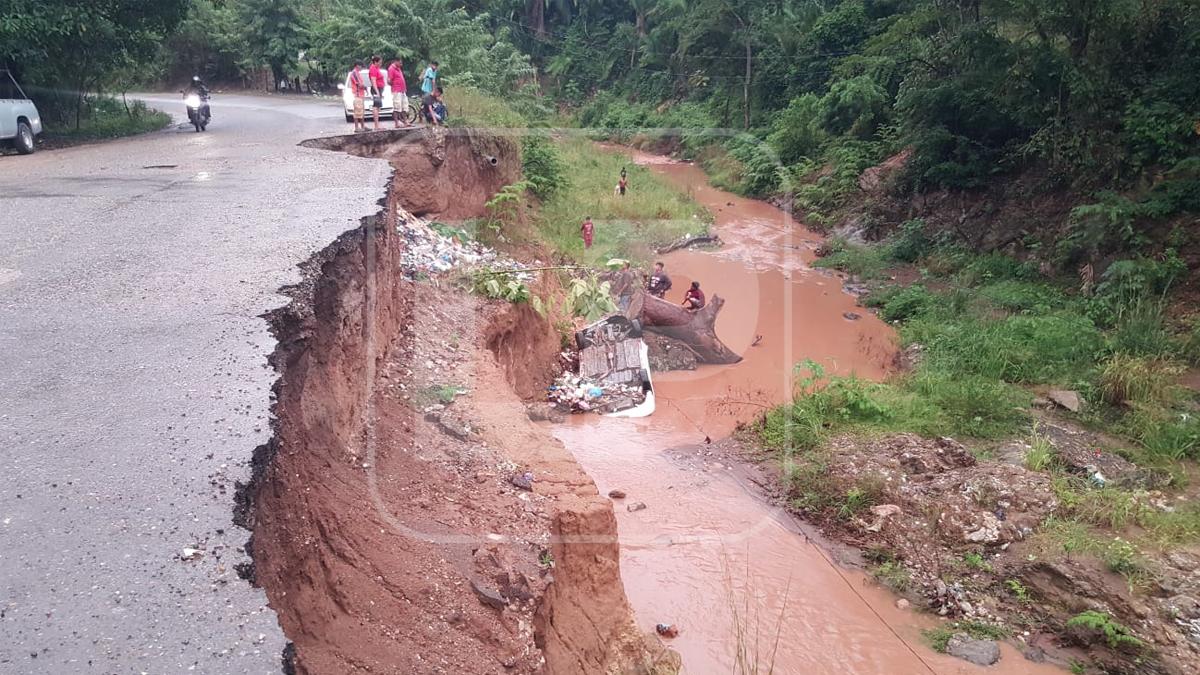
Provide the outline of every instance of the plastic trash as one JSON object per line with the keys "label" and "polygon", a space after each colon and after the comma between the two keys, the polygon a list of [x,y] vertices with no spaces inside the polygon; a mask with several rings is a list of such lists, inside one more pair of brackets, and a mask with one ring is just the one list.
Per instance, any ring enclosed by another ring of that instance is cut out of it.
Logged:
{"label": "plastic trash", "polygon": [[600,398],[603,394],[603,390],[599,387],[593,386],[587,390],[587,395],[591,398]]}

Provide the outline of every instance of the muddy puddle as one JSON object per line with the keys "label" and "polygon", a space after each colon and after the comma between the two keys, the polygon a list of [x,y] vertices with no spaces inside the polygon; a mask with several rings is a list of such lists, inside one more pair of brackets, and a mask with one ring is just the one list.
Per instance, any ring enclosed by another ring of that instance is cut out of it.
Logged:
{"label": "muddy puddle", "polygon": [[[622,577],[640,627],[651,631],[658,622],[677,624],[681,632],[670,644],[682,654],[686,673],[767,672],[772,663],[776,673],[1024,673],[1061,671],[1029,663],[1007,645],[1001,662],[985,670],[925,648],[920,629],[937,624],[935,619],[897,608],[894,597],[861,573],[831,564],[829,554],[805,535],[801,523],[765,502],[741,474],[705,450],[704,439],[725,437],[740,420],[751,420],[763,407],[784,400],[792,386],[792,365],[810,357],[832,373],[878,379],[888,375],[896,351],[891,328],[857,305],[836,276],[808,267],[821,237],[790,226],[782,210],[709,187],[701,169],[643,154],[636,158],[688,192],[716,215],[715,229],[726,245],[710,251],[679,251],[663,257],[675,288],[667,299],[678,301],[691,280],[699,280],[709,296],[720,295],[728,301],[717,321],[718,335],[745,360],[734,366],[702,366],[697,371],[655,374],[659,412],[645,421],[578,416],[555,431],[605,493],[616,488],[628,494],[616,507],[620,533]],[[636,501],[647,505],[644,510],[627,510]]]}

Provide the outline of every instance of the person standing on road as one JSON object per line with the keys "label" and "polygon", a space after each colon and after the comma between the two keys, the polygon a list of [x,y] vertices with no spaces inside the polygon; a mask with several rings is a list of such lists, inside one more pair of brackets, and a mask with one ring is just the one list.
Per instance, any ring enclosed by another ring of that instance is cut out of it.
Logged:
{"label": "person standing on road", "polygon": [[414,121],[407,118],[408,102],[405,78],[403,72],[403,62],[399,57],[392,61],[387,70],[387,78],[391,88],[393,103],[393,119],[395,128],[399,128],[401,124],[401,117],[404,116],[404,126],[410,126]]}
{"label": "person standing on road", "polygon": [[437,79],[439,64],[437,61],[432,61],[425,70],[422,76],[422,80],[421,89],[423,94],[427,96],[433,94],[437,86]]}
{"label": "person standing on road", "polygon": [[653,274],[649,278],[647,284],[647,291],[652,295],[659,298],[663,298],[667,292],[672,288],[672,283],[669,277],[665,272],[665,266],[661,261],[655,263]]}
{"label": "person standing on road", "polygon": [[349,72],[344,87],[352,93],[352,115],[355,133],[366,130],[364,118],[365,98],[369,89],[366,76],[362,71],[363,65],[362,60],[356,60],[352,68]]}
{"label": "person standing on road", "polygon": [[379,130],[380,115],[383,104],[383,94],[385,86],[385,80],[383,72],[381,69],[382,58],[376,54],[371,57],[371,63],[368,73],[372,89],[372,105],[374,112],[374,130]]}

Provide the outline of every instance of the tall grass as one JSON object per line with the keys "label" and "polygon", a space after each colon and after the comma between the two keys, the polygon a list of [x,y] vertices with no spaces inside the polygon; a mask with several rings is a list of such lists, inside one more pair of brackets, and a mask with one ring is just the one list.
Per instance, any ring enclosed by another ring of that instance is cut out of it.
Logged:
{"label": "tall grass", "polygon": [[[590,141],[580,137],[558,140],[557,145],[569,184],[543,204],[534,221],[544,241],[556,252],[587,264],[600,264],[614,257],[643,261],[651,260],[656,247],[675,240],[685,234],[706,233],[712,217],[687,195],[621,153],[601,151]],[[591,216],[595,224],[595,242],[590,250],[584,249],[579,229],[585,216]],[[623,197],[613,193],[622,167],[628,172],[629,190]]]}

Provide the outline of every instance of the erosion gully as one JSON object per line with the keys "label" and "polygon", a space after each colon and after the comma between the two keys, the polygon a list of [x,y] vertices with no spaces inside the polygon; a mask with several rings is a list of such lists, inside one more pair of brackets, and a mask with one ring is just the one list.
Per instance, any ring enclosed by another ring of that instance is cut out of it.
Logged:
{"label": "erosion gully", "polygon": [[[725,244],[713,251],[681,250],[663,257],[678,300],[692,279],[699,280],[710,298],[714,293],[728,300],[716,325],[722,340],[745,357],[741,364],[654,375],[659,408],[652,417],[639,420],[578,416],[555,432],[597,483],[602,494],[617,488],[648,508],[633,512],[617,504],[623,580],[640,625],[649,631],[658,622],[677,624],[681,634],[670,643],[682,656],[686,673],[767,672],[772,664],[776,673],[973,673],[986,670],[926,648],[919,633],[938,620],[896,607],[894,596],[857,570],[837,565],[804,524],[767,501],[743,473],[717,455],[706,454],[705,438],[719,439],[792,391],[792,365],[810,357],[832,373],[880,380],[890,372],[897,347],[889,326],[858,306],[837,276],[809,267],[821,237],[791,223],[783,210],[712,188],[699,167],[641,153],[634,158],[686,192],[715,215],[715,229]],[[1001,662],[987,669],[990,673],[1062,672],[1028,662],[1006,644]]]}

